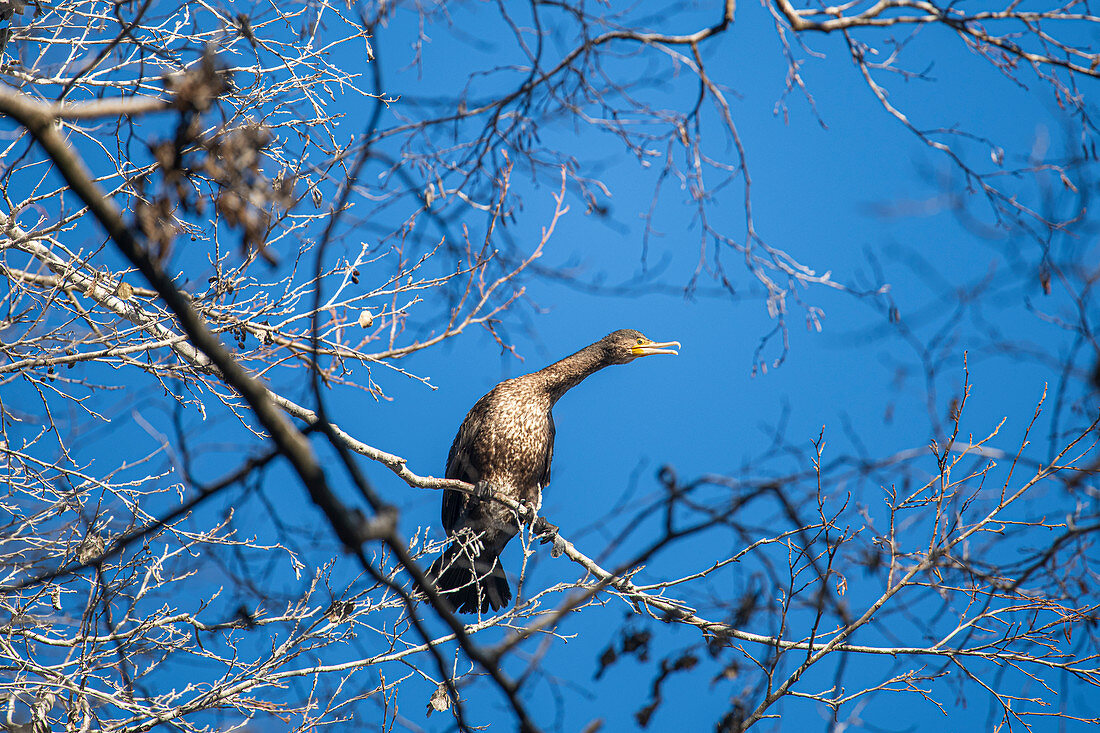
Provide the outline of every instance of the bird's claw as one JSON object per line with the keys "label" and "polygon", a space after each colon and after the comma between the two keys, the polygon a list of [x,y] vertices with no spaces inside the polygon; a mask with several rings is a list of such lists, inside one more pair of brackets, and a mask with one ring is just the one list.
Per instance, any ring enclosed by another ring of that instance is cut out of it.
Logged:
{"label": "bird's claw", "polygon": [[474,486],[473,498],[480,502],[486,502],[492,499],[493,491],[493,486],[488,482],[483,480],[477,482]]}
{"label": "bird's claw", "polygon": [[559,530],[558,526],[551,523],[542,517],[538,517],[534,522],[533,527],[542,544],[552,542],[557,535]]}
{"label": "bird's claw", "polygon": [[548,521],[542,517],[537,517],[533,523],[533,529],[541,544],[545,544],[552,543],[551,553],[551,557],[556,558],[561,556],[565,549],[565,544],[559,533],[559,527]]}

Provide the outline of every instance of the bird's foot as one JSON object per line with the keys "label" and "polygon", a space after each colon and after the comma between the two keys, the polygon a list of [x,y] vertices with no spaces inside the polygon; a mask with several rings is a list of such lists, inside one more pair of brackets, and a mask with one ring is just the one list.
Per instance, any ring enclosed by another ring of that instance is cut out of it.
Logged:
{"label": "bird's foot", "polygon": [[551,523],[544,518],[540,517],[535,520],[533,527],[537,537],[542,544],[552,543],[551,553],[551,557],[556,558],[561,556],[565,549],[565,544],[559,533],[559,527]]}
{"label": "bird's foot", "polygon": [[533,529],[543,544],[553,541],[554,536],[556,536],[560,528],[542,517],[538,517],[534,520]]}
{"label": "bird's foot", "polygon": [[493,486],[488,481],[480,480],[474,486],[473,498],[478,502],[488,502],[492,499],[493,493]]}
{"label": "bird's foot", "polygon": [[557,525],[551,524],[544,519],[539,520],[544,526],[536,528],[540,542],[544,545],[551,543],[550,550],[550,557],[561,557],[565,550],[565,540],[561,538],[561,534],[559,534]]}
{"label": "bird's foot", "polygon": [[565,544],[559,533],[559,527],[542,517],[537,515],[535,509],[524,501],[520,500],[519,505],[519,518],[521,522],[527,523],[531,526],[534,537],[538,538],[540,544],[554,543],[551,549],[551,555],[554,559],[564,554]]}

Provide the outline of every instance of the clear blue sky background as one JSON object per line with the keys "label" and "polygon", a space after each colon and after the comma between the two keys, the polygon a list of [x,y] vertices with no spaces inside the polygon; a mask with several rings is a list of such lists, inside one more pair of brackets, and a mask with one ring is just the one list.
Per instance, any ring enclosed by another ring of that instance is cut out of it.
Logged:
{"label": "clear blue sky background", "polygon": [[[343,421],[365,440],[406,457],[415,471],[440,472],[452,436],[469,406],[499,380],[541,367],[619,327],[639,328],[654,339],[679,339],[684,349],[677,359],[653,359],[600,373],[563,399],[554,412],[558,428],[553,481],[543,507],[568,537],[610,511],[636,475],[643,495],[657,488],[654,471],[666,462],[687,478],[706,473],[732,474],[770,448],[771,429],[788,409],[786,437],[805,448],[824,425],[828,457],[854,451],[844,421],[872,457],[925,445],[931,437],[924,381],[914,354],[866,299],[812,287],[802,297],[826,311],[824,333],[806,330],[792,303],[790,355],[780,369],[752,378],[752,350],[773,325],[751,280],[728,252],[725,261],[743,298],[653,294],[635,298],[591,295],[566,286],[537,283],[527,293],[541,310],[530,319],[535,333],[513,332],[524,362],[501,355],[487,336],[473,336],[411,358],[405,366],[432,379],[437,391],[375,371],[394,402],[357,404]],[[813,268],[852,286],[871,283],[869,252],[880,262],[903,319],[925,339],[948,319],[954,291],[996,271],[1004,283],[983,314],[1000,327],[1052,354],[1066,347],[1069,337],[1024,310],[1025,298],[1041,298],[1038,276],[1020,281],[1004,254],[1018,245],[1035,262],[1035,244],[1006,237],[981,242],[938,203],[938,178],[960,178],[956,169],[886,114],[863,83],[840,38],[809,37],[808,43],[826,58],[807,60],[802,73],[828,129],[823,129],[796,92],[791,98],[789,121],[772,113],[788,72],[766,7],[745,2],[730,33],[704,47],[708,70],[729,92],[752,175],[756,224],[763,238]],[[1022,166],[1038,140],[1048,140],[1047,159],[1060,158],[1068,124],[1043,86],[1023,71],[1024,89],[966,51],[954,35],[932,27],[919,34],[908,49],[908,68],[925,72],[929,80],[880,79],[891,90],[891,100],[920,128],[955,127],[985,136],[1006,151],[1006,166]],[[609,160],[604,174],[614,226],[585,213],[576,201],[547,248],[546,264],[584,262],[584,273],[614,283],[636,277],[642,270],[640,213],[648,204],[653,184],[608,136],[552,130],[575,155]],[[544,661],[545,672],[570,679],[559,700],[545,683],[533,689],[534,710],[542,716],[561,714],[565,731],[603,716],[610,731],[631,728],[630,714],[646,703],[654,667],[627,659],[594,682],[598,654],[609,642],[626,609],[614,603],[563,625],[574,640],[554,645]],[[964,428],[985,432],[1009,417],[995,447],[1013,451],[1047,382],[1058,376],[1027,360],[983,352],[987,328],[968,317],[956,326],[935,409],[942,420],[962,384],[962,352],[970,348],[973,391]],[[443,28],[430,28],[421,69],[397,73],[409,60],[415,19],[401,14],[374,42],[386,69],[386,91],[396,95],[445,95],[488,59],[453,41]],[[685,285],[699,254],[688,194],[669,184],[663,193],[649,264],[668,260],[661,282]],[[739,683],[707,685],[700,674],[670,682],[652,729],[705,730],[721,715]],[[875,730],[926,730],[945,721],[933,706],[913,696],[880,694],[858,713]],[[437,524],[438,496],[412,491],[377,469],[370,475],[403,506],[406,526]],[[497,62],[518,61],[489,7],[457,10],[453,23],[496,45]],[[552,188],[523,189],[526,206],[510,235],[533,246],[548,215]],[[949,730],[967,730],[987,723],[989,700],[960,700],[944,686],[937,689],[950,710]],[[742,240],[744,220],[740,186],[730,186],[710,212],[717,227]],[[661,557],[648,577],[661,577],[661,567],[683,569],[734,551],[697,539],[679,549],[687,563]],[[830,714],[809,704],[785,704],[782,729],[826,728]],[[686,76],[659,91],[666,107],[689,107],[695,88]],[[883,677],[892,664],[856,658],[850,684]],[[566,581],[577,569],[559,560],[542,564],[534,582]],[[714,19],[711,7],[660,28],[684,33]],[[979,170],[995,170],[985,145],[956,141]],[[1070,685],[1065,703],[1085,714],[1097,706]],[[685,628],[665,635],[665,644],[686,645],[696,632]],[[720,580],[733,598],[745,588],[735,570]],[[579,538],[585,551],[601,552],[604,540],[592,533]],[[1011,184],[1034,201],[1033,178]],[[828,688],[828,676],[809,676],[805,688]],[[703,128],[718,139],[717,118],[707,113]],[[1066,305],[1054,296],[1039,304],[1053,312]],[[806,467],[790,461],[775,461],[775,472]],[[885,53],[885,33],[865,37]]]}
{"label": "clear blue sky background", "polygon": [[[510,332],[524,362],[502,354],[487,334],[473,333],[407,359],[401,366],[430,379],[436,390],[381,368],[372,373],[392,401],[377,401],[349,389],[330,397],[335,421],[365,442],[405,457],[415,472],[441,476],[448,447],[467,409],[498,381],[542,367],[618,328],[638,328],[654,339],[683,342],[679,358],[652,358],[597,374],[559,402],[553,483],[544,497],[543,512],[592,557],[603,552],[606,539],[584,528],[608,513],[634,480],[643,496],[657,490],[656,469],[667,463],[686,479],[706,473],[735,475],[772,446],[771,430],[786,413],[786,439],[807,449],[824,425],[828,456],[855,451],[844,422],[872,457],[925,445],[931,437],[924,381],[914,354],[870,301],[819,287],[802,291],[804,300],[825,310],[824,332],[806,330],[798,305],[791,303],[791,349],[783,367],[752,377],[752,353],[773,326],[756,286],[731,251],[723,259],[741,297],[708,294],[715,284],[706,280],[691,298],[679,293],[697,263],[699,239],[688,195],[672,183],[663,192],[648,264],[664,263],[665,292],[616,298],[544,281],[530,283],[523,309],[532,330]],[[1025,298],[1041,299],[1038,277],[1020,280],[1006,255],[1019,245],[1027,261],[1037,261],[1034,243],[1007,237],[981,242],[938,203],[937,177],[958,178],[958,172],[885,113],[861,79],[839,37],[807,37],[824,59],[806,57],[803,73],[827,130],[797,93],[791,94],[789,120],[772,112],[783,91],[787,69],[769,12],[758,3],[742,3],[732,30],[703,47],[708,71],[725,86],[747,151],[756,224],[763,239],[843,284],[866,285],[872,280],[869,253],[880,262],[903,320],[926,338],[948,319],[953,291],[997,271],[1006,281],[983,313],[988,320],[1051,354],[1066,348],[1070,337],[1026,311]],[[1044,86],[1023,70],[1024,89],[969,53],[951,33],[930,27],[919,34],[907,50],[908,68],[926,72],[928,81],[884,76],[893,102],[921,128],[958,127],[987,137],[1006,151],[1006,166],[1021,166],[1038,140],[1049,140],[1047,159],[1061,158],[1068,124]],[[536,718],[570,732],[603,717],[608,731],[633,729],[632,713],[647,703],[654,666],[623,659],[596,682],[599,652],[610,643],[627,609],[616,601],[562,624],[571,641],[552,645],[541,666],[546,673],[569,681],[559,687],[540,681],[526,694]],[[642,174],[611,137],[563,126],[542,131],[579,158],[608,161],[600,177],[612,191],[610,221],[586,214],[575,198],[546,249],[543,264],[583,263],[583,277],[625,282],[642,272],[640,217],[653,192],[653,173]],[[403,11],[372,41],[384,66],[386,92],[396,97],[447,95],[485,64],[521,62],[493,6],[453,7],[453,25],[493,47],[485,51],[455,40],[443,26],[429,28],[420,68],[410,67],[417,18]],[[970,348],[971,396],[965,426],[979,434],[1009,417],[995,447],[1013,451],[1044,388],[1058,376],[1033,361],[983,351],[987,327],[968,316],[955,326],[935,410],[942,420],[962,382],[962,352]],[[708,684],[710,673],[671,679],[651,730],[704,730],[714,725],[744,681]],[[941,713],[915,696],[880,694],[858,711],[870,730],[925,730],[945,724]],[[411,489],[382,468],[364,461],[363,467],[382,494],[402,508],[402,528],[410,533],[429,525],[438,537],[439,494]],[[552,187],[534,186],[520,174],[513,179],[526,204],[508,230],[515,241],[533,246],[552,209]],[[650,564],[648,579],[705,564],[739,550],[701,537]],[[944,686],[938,696],[950,709],[948,730],[967,730],[987,724],[989,700],[966,701]],[[740,184],[729,186],[709,212],[716,227],[742,241],[745,223]],[[782,730],[826,729],[829,712],[805,702],[784,704]],[[651,93],[669,108],[687,109],[696,89],[686,74]],[[546,560],[528,582],[546,584],[574,579],[579,569],[565,560]],[[717,19],[709,3],[702,11],[685,11],[660,30],[685,33]],[[885,676],[892,663],[855,659],[851,685]],[[471,691],[474,719],[496,717],[501,699]],[[661,651],[695,642],[697,631],[659,629]],[[346,133],[358,131],[365,117],[363,98],[347,96]],[[959,141],[970,162],[983,170],[994,170],[987,146]],[[736,568],[718,578],[712,590],[739,596],[746,583]],[[270,493],[287,507],[307,507],[305,493],[292,483]],[[403,700],[409,718],[419,723],[430,686]],[[1071,707],[1095,715],[1098,706],[1071,685],[1065,691]],[[235,446],[208,462],[211,476],[237,463]],[[1033,178],[1010,182],[1026,200],[1036,200]],[[709,139],[720,140],[717,117],[709,110],[703,118]],[[775,474],[807,466],[779,458],[768,465]],[[1068,306],[1057,294],[1040,303],[1052,313]],[[400,98],[382,119],[385,126],[404,110]],[[733,150],[717,144],[708,153],[733,161]],[[809,676],[806,688],[825,689],[830,678]],[[886,32],[865,37],[886,54]],[[447,716],[432,716],[428,729],[447,729]],[[486,222],[472,217],[467,222],[477,240]],[[564,44],[551,40],[546,54],[555,59]],[[504,561],[516,565],[520,550],[511,547]],[[1041,460],[1049,447],[1040,439],[1034,449]],[[276,485],[283,471],[271,471],[268,482]]]}

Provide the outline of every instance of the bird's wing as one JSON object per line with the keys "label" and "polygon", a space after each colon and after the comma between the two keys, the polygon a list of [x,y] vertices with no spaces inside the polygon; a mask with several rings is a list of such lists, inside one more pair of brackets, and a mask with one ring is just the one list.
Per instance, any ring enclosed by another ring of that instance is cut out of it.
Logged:
{"label": "bird's wing", "polygon": [[460,517],[463,504],[463,494],[452,489],[445,489],[443,494],[441,514],[441,521],[445,531],[450,534]]}
{"label": "bird's wing", "polygon": [[551,468],[556,430],[552,414],[548,412],[547,416],[549,424],[549,429],[547,447],[544,456],[544,461],[539,480],[539,484],[540,488],[544,488],[549,484],[551,475]]}
{"label": "bird's wing", "polygon": [[[470,463],[468,452],[481,424],[481,419],[475,408],[467,416],[455,437],[448,454],[445,474],[446,478],[456,479],[476,484],[480,477],[478,470]],[[446,489],[443,495],[441,515],[442,525],[449,534],[458,521],[465,505],[465,496],[462,492]]]}
{"label": "bird's wing", "polygon": [[477,468],[471,463],[469,454],[482,425],[483,420],[475,405],[463,422],[459,429],[449,450],[445,473],[446,478],[462,480],[471,483],[476,483],[481,477]]}

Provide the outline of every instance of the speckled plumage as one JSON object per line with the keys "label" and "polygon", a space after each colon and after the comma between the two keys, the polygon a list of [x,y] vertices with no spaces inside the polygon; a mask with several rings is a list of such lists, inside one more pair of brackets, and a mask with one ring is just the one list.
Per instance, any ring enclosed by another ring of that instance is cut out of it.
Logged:
{"label": "speckled plumage", "polygon": [[[613,364],[623,364],[650,353],[677,353],[668,347],[677,342],[654,343],[637,331],[626,329],[615,332],[595,343],[539,371],[499,383],[469,410],[452,444],[444,475],[486,488],[539,509],[542,490],[549,482],[555,430],[551,408],[567,391],[595,372]],[[453,490],[445,490],[442,503],[442,524],[453,544],[432,564],[428,574],[443,595],[457,611],[466,612],[498,610],[508,604],[512,595],[498,557],[519,528],[515,513],[503,505]]]}

